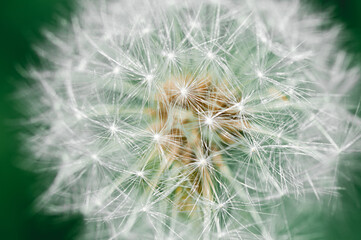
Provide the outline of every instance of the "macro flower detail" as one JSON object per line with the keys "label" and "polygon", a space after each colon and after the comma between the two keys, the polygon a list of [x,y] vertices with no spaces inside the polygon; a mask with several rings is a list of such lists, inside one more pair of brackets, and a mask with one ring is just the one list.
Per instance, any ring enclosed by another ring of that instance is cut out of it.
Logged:
{"label": "macro flower detail", "polygon": [[37,166],[47,172],[55,171],[56,176],[52,184],[39,201],[39,205],[53,212],[82,212],[87,225],[82,236],[86,239],[296,239],[304,237],[302,230],[292,227],[285,213],[286,200],[292,199],[305,203],[314,202],[319,205],[324,198],[333,197],[337,191],[338,164],[344,155],[357,151],[361,134],[360,120],[349,112],[342,100],[359,78],[358,70],[349,66],[346,54],[338,49],[339,27],[326,28],[326,18],[313,13],[297,1],[202,1],[195,3],[184,1],[119,1],[100,2],[80,1],[77,15],[70,21],[64,21],[63,31],[55,33],[44,31],[49,43],[36,48],[49,68],[33,69],[30,74],[36,83],[27,93],[35,96],[30,100],[29,111],[36,129],[29,139],[29,147],[37,159]]}

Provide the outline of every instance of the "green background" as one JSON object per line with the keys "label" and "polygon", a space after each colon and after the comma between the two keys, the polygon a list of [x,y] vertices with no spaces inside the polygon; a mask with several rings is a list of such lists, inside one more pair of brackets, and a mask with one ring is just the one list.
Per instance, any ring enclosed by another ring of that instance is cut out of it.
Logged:
{"label": "green background", "polygon": [[[31,47],[34,43],[38,43],[42,41],[40,30],[44,27],[56,28],[57,23],[56,19],[60,16],[69,18],[74,7],[71,0],[5,0],[0,3],[0,147],[0,239],[73,239],[81,230],[83,224],[81,216],[69,216],[47,215],[35,212],[32,207],[36,196],[45,189],[48,180],[22,170],[18,167],[18,163],[25,160],[27,156],[20,154],[21,142],[18,136],[23,130],[17,124],[17,120],[22,114],[17,111],[18,107],[12,96],[18,84],[27,81],[18,75],[16,70],[18,66],[25,66],[29,64],[37,64],[37,58]],[[326,239],[361,239],[361,171],[356,168],[346,173],[350,180],[341,182],[346,190],[341,192],[341,203],[338,209],[331,214],[325,213],[322,218]],[[344,45],[345,49],[356,56],[353,64],[361,66],[361,0],[310,0],[321,12],[332,7],[335,23],[340,22],[345,25],[347,34]],[[356,88],[355,96],[361,98],[360,88]]]}

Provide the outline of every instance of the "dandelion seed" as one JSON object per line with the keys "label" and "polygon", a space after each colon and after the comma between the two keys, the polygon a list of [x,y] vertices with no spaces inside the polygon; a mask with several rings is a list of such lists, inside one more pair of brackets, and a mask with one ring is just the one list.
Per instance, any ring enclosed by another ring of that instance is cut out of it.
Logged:
{"label": "dandelion seed", "polygon": [[206,167],[208,163],[207,159],[203,157],[202,157],[198,159],[198,165],[201,167]]}
{"label": "dandelion seed", "polygon": [[99,161],[98,155],[96,154],[91,154],[91,156],[90,156],[93,160],[97,162],[98,161]]}
{"label": "dandelion seed", "polygon": [[188,89],[184,87],[183,86],[180,90],[181,96],[184,96],[182,97],[186,98],[188,94]]}
{"label": "dandelion seed", "polygon": [[205,117],[205,121],[204,121],[206,125],[209,125],[207,126],[212,127],[214,123],[214,119],[211,117],[207,117],[209,116]]}
{"label": "dandelion seed", "polygon": [[147,74],[145,77],[146,82],[150,84],[154,79],[154,75],[150,74]]}
{"label": "dandelion seed", "polygon": [[257,148],[253,146],[253,147],[250,148],[250,151],[251,155],[255,153],[256,151],[257,153]]}
{"label": "dandelion seed", "polygon": [[77,70],[79,71],[83,71],[85,68],[87,64],[87,60],[86,59],[82,59],[79,63],[78,67],[77,65]]}
{"label": "dandelion seed", "polygon": [[83,119],[83,115],[81,113],[77,112],[76,111],[75,116],[77,120],[82,120]]}
{"label": "dandelion seed", "polygon": [[116,67],[113,69],[113,73],[116,74],[120,73],[120,69],[121,71],[120,67],[116,66],[118,67]]}
{"label": "dandelion seed", "polygon": [[114,125],[116,124],[112,124],[109,128],[109,130],[111,134],[112,135],[114,135],[117,131],[118,133],[118,128]]}
{"label": "dandelion seed", "polygon": [[136,173],[135,173],[138,177],[143,178],[144,178],[144,172],[142,171],[136,171]]}
{"label": "dandelion seed", "polygon": [[157,133],[153,135],[153,138],[155,142],[159,142],[161,139],[161,135]]}
{"label": "dandelion seed", "polygon": [[238,111],[241,113],[244,111],[244,104],[242,103],[236,103],[235,105]]}
{"label": "dandelion seed", "polygon": [[170,52],[166,54],[167,58],[171,61],[174,61],[176,57],[175,53],[174,52]]}
{"label": "dandelion seed", "polygon": [[215,54],[212,52],[208,52],[206,55],[207,58],[211,60],[215,59]]}
{"label": "dandelion seed", "polygon": [[151,28],[145,28],[141,31],[142,33],[142,34],[146,35],[150,33],[152,30]]}
{"label": "dandelion seed", "polygon": [[147,212],[151,211],[150,210],[149,206],[145,206],[143,207],[142,207],[140,211],[143,212],[147,213]]}
{"label": "dandelion seed", "polygon": [[258,69],[257,74],[258,78],[262,79],[264,76],[264,74],[260,71]]}
{"label": "dandelion seed", "polygon": [[201,25],[199,22],[195,21],[190,21],[189,24],[190,27],[194,29],[198,29],[202,26]]}

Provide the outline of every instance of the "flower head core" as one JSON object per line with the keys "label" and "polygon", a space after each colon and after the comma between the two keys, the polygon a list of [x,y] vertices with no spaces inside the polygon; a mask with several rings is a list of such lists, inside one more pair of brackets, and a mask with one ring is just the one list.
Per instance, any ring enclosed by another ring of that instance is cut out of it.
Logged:
{"label": "flower head core", "polygon": [[[190,201],[195,202],[199,196],[212,200],[215,190],[213,181],[216,181],[213,176],[215,171],[220,171],[226,167],[219,152],[230,144],[235,142],[240,138],[244,138],[243,134],[243,130],[250,127],[246,117],[239,114],[239,106],[236,102],[241,98],[240,93],[232,92],[225,86],[208,76],[202,77],[189,75],[184,76],[174,77],[164,83],[157,94],[155,100],[156,110],[148,111],[152,117],[151,132],[157,132],[153,136],[159,146],[158,147],[159,154],[163,154],[168,161],[166,166],[170,167],[173,164],[179,168],[184,176],[188,176],[189,186],[179,187],[178,192],[187,192],[191,195],[186,198]],[[158,142],[161,134],[164,141]]]}

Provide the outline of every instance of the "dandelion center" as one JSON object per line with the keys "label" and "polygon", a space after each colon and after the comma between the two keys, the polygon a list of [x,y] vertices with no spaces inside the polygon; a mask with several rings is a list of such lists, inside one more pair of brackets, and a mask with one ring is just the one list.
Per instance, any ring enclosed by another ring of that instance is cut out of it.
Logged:
{"label": "dandelion center", "polygon": [[[153,111],[148,111],[151,115],[151,119],[150,124],[152,133],[161,131],[163,136],[168,140],[160,143],[159,156],[167,160],[164,169],[169,169],[177,166],[181,174],[185,176],[186,186],[178,187],[179,199],[184,199],[176,204],[180,210],[189,210],[196,207],[196,198],[201,197],[210,200],[216,195],[214,171],[222,171],[226,166],[223,160],[222,155],[218,153],[235,139],[242,137],[245,129],[250,128],[250,124],[244,118],[240,118],[237,110],[234,106],[234,99],[241,99],[240,93],[237,92],[233,93],[216,78],[209,75],[203,76],[189,74],[185,75],[175,76],[164,82],[161,86],[154,99],[154,104]],[[154,141],[159,142],[161,136],[157,133],[153,135]],[[189,206],[193,206],[190,209],[183,206],[185,203]],[[191,192],[187,189],[195,189]]]}

